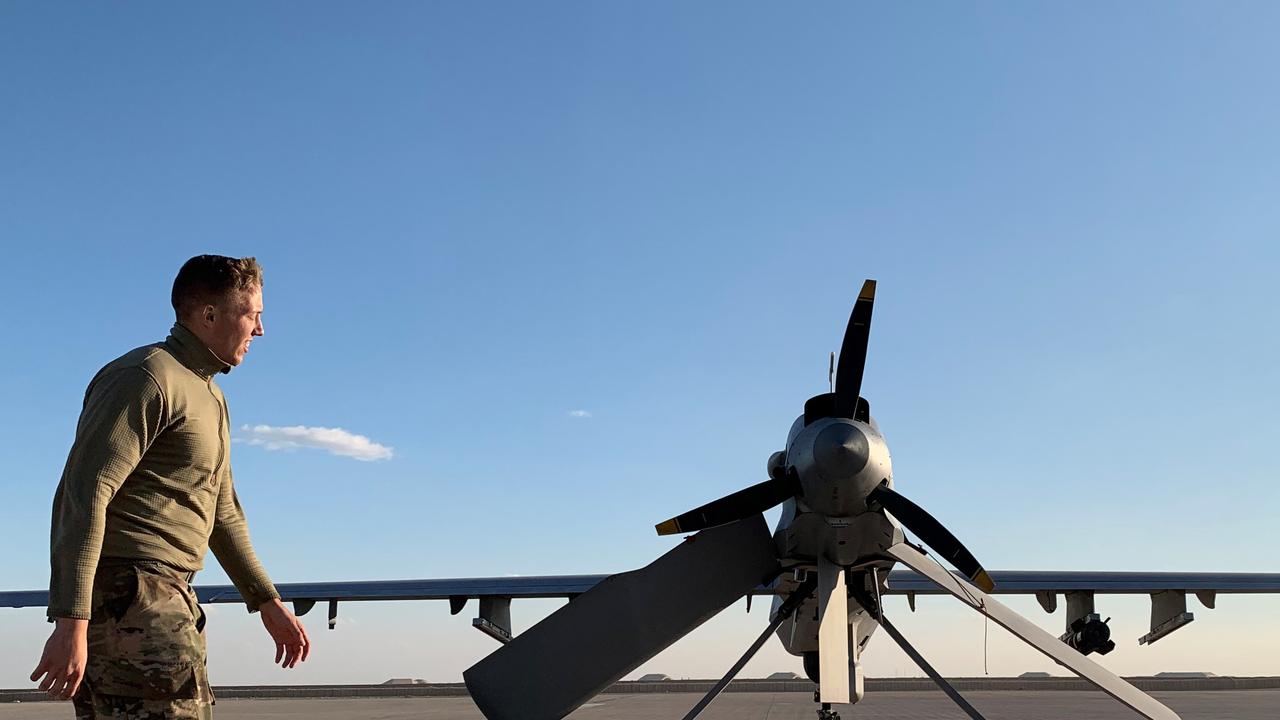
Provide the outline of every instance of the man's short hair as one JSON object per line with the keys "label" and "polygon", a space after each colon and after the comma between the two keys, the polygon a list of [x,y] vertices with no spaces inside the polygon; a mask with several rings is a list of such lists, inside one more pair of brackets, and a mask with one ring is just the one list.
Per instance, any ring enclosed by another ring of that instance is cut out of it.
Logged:
{"label": "man's short hair", "polygon": [[217,304],[235,291],[242,291],[262,286],[262,269],[255,257],[235,258],[217,255],[200,255],[191,258],[182,265],[172,287],[171,302],[178,318],[181,319],[209,304]]}

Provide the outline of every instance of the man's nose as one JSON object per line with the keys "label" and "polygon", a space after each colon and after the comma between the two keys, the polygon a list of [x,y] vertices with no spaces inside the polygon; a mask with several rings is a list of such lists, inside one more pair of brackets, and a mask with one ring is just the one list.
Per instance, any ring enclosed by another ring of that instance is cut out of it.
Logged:
{"label": "man's nose", "polygon": [[263,325],[260,319],[256,324],[253,334],[255,336],[262,336],[265,334]]}

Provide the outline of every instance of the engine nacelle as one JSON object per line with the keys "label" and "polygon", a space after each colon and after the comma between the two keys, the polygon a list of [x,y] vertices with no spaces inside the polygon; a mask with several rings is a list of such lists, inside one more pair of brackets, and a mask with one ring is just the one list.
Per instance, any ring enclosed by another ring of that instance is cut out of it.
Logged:
{"label": "engine nacelle", "polygon": [[807,507],[826,517],[849,517],[867,512],[866,497],[884,480],[892,481],[891,461],[884,439],[873,424],[850,419],[825,417],[806,424],[803,415],[792,427],[784,457],[788,472],[793,471],[800,482],[802,496]]}

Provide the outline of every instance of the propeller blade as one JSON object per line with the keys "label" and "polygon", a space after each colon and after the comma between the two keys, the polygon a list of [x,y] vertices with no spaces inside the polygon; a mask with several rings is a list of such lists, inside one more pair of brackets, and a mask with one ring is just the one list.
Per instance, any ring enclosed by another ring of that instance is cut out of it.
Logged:
{"label": "propeller blade", "polygon": [[736,492],[655,525],[658,535],[667,535],[694,532],[745,518],[772,508],[798,493],[799,489],[793,478],[784,477],[765,481]]}
{"label": "propeller blade", "polygon": [[1068,646],[1060,640],[982,591],[943,569],[938,563],[906,543],[898,543],[888,548],[885,553],[919,573],[975,610],[989,618],[1050,658],[1059,663],[1149,720],[1179,720],[1179,716],[1169,708]]}
{"label": "propeller blade", "polygon": [[870,494],[868,499],[877,502],[937,553],[953,565],[963,574],[988,593],[994,589],[994,582],[970,551],[949,531],[937,520],[922,508],[907,498],[885,485],[881,485]]}
{"label": "propeller blade", "polygon": [[758,514],[731,524],[698,533],[642,569],[609,577],[466,670],[463,677],[474,701],[488,720],[558,720],[607,687],[779,572],[774,542],[762,515]]}
{"label": "propeller blade", "polygon": [[851,686],[855,685],[854,666],[850,661],[852,656],[852,643],[848,613],[848,596],[844,569],[820,555],[818,562],[818,584],[819,626],[818,632],[819,654],[819,685],[820,703],[851,703]]}
{"label": "propeller blade", "polygon": [[864,283],[850,316],[841,347],[835,377],[834,391],[836,396],[836,417],[853,418],[855,414],[865,367],[876,285],[876,281],[868,279]]}

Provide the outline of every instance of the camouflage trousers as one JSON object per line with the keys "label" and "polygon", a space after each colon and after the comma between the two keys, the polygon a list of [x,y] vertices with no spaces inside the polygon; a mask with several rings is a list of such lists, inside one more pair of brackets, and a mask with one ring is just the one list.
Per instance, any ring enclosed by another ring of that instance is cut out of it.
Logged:
{"label": "camouflage trousers", "polygon": [[184,574],[156,562],[100,566],[94,581],[91,618],[88,630],[88,658],[85,679],[73,699],[77,720],[211,720],[214,699],[207,680],[206,663],[205,616]]}

